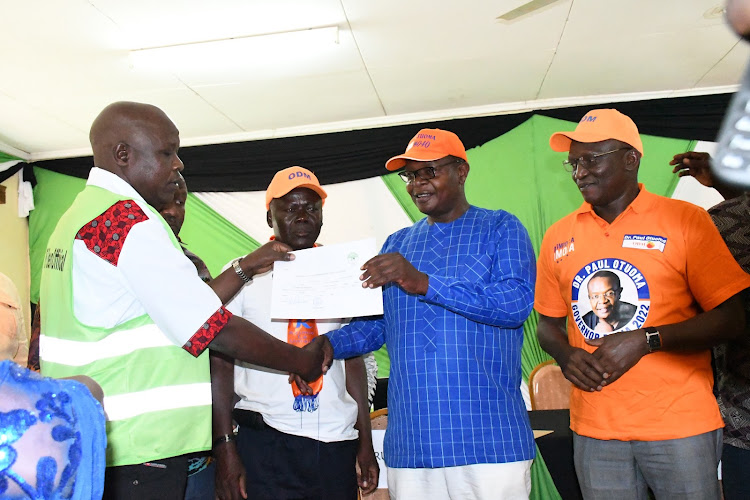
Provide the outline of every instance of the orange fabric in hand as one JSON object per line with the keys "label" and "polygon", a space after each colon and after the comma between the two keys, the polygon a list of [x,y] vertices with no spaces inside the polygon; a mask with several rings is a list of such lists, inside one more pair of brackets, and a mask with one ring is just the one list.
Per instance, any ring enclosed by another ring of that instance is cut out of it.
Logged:
{"label": "orange fabric in hand", "polygon": [[[318,336],[318,332],[316,323],[314,319],[302,320],[296,320],[290,319],[288,323],[287,332],[287,342],[298,347],[303,347],[309,343]],[[292,382],[292,390],[295,398],[294,403],[294,407],[295,411],[303,411],[312,412],[317,410],[318,406],[318,400],[317,396],[322,389],[323,383],[323,375],[308,384],[313,391],[313,395],[306,395],[302,394],[296,382]]]}

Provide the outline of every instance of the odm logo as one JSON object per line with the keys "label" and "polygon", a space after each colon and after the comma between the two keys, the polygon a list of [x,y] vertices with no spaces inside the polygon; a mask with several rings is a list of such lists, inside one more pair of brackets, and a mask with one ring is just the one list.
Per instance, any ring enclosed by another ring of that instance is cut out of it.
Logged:
{"label": "odm logo", "polygon": [[304,172],[299,171],[295,172],[291,172],[288,176],[288,179],[291,180],[295,178],[298,178],[303,177],[307,179],[312,180],[311,176]]}

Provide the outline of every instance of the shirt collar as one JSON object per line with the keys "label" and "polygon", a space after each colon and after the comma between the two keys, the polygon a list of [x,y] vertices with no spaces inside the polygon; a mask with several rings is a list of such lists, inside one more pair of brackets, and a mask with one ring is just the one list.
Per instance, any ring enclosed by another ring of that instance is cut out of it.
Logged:
{"label": "shirt collar", "polygon": [[[653,202],[655,195],[647,191],[642,183],[638,183],[639,190],[639,194],[623,212],[624,213],[631,209],[636,213],[643,213],[650,207]],[[580,207],[574,212],[576,215],[580,215],[590,213],[596,217],[598,217],[595,212],[592,205],[584,201]],[[618,218],[623,214],[619,214],[617,218]]]}
{"label": "shirt collar", "polygon": [[98,167],[93,167],[88,176],[87,185],[99,187],[107,190],[124,197],[130,198],[136,201],[141,201],[148,204],[144,198],[126,181],[113,173]]}

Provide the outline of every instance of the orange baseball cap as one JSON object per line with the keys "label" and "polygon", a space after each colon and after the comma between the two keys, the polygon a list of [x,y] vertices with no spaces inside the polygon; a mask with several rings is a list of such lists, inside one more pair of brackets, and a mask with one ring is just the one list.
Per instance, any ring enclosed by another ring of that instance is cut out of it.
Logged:
{"label": "orange baseball cap", "polygon": [[595,109],[588,113],[581,119],[574,132],[556,132],[550,138],[550,145],[553,150],[559,152],[566,152],[570,150],[571,141],[590,143],[613,139],[626,143],[639,151],[643,157],[643,145],[637,128],[634,122],[627,116],[614,109]]}
{"label": "orange baseball cap", "polygon": [[319,194],[324,204],[327,194],[322,188],[316,176],[310,171],[304,168],[298,166],[294,166],[282,170],[276,173],[268,187],[266,193],[266,208],[270,209],[270,203],[273,199],[283,197],[295,188],[302,187],[310,189]]}
{"label": "orange baseball cap", "polygon": [[466,152],[463,144],[456,134],[451,132],[439,129],[422,129],[412,138],[408,145],[404,154],[396,156],[388,160],[385,166],[387,170],[394,171],[402,168],[406,165],[406,160],[425,161],[431,161],[443,158],[450,155],[467,160]]}

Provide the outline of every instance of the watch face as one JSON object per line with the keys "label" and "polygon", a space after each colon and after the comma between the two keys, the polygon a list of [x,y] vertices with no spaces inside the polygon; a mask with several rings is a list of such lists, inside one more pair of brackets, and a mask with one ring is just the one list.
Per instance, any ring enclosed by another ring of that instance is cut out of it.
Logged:
{"label": "watch face", "polygon": [[650,352],[651,351],[657,350],[661,348],[661,343],[660,334],[656,331],[648,331],[647,334],[647,339]]}

